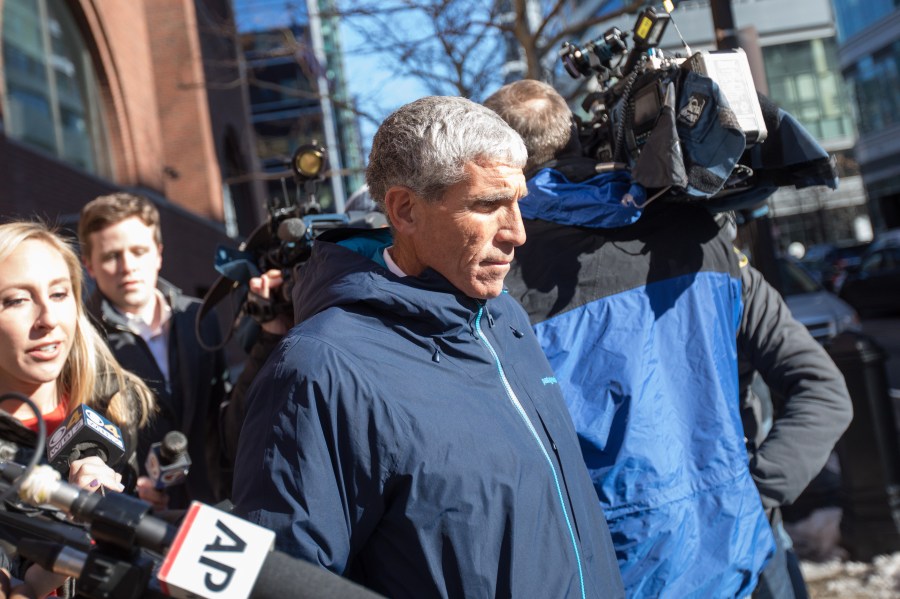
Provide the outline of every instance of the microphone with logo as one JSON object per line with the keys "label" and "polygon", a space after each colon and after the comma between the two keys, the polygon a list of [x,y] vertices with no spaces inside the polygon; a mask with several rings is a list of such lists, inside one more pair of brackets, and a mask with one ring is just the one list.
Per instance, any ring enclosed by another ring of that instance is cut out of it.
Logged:
{"label": "microphone with logo", "polygon": [[191,464],[191,460],[188,454],[188,440],[182,432],[174,430],[167,433],[161,442],[152,443],[145,462],[145,466],[148,476],[153,482],[156,489],[161,491],[173,486],[184,483],[188,474]]}
{"label": "microphone with logo", "polygon": [[38,466],[25,476],[27,468],[14,463],[0,461],[0,479],[18,485],[17,494],[21,500],[33,506],[50,505],[89,525],[89,532],[95,544],[73,546],[42,534],[36,538],[22,538],[17,543],[19,554],[51,571],[78,578],[79,596],[132,599],[161,596],[153,587],[157,586],[165,596],[199,599],[282,599],[384,599],[381,595],[314,564],[273,550],[275,532],[205,504],[193,502],[180,526],[176,527],[150,514],[150,505],[135,497],[120,493],[103,496],[91,493],[60,480],[59,473],[46,466]]}
{"label": "microphone with logo", "polygon": [[95,410],[82,404],[75,407],[69,414],[64,424],[55,431],[47,443],[47,458],[50,465],[64,475],[68,475],[69,467],[73,461],[91,456],[99,456],[110,468],[118,463],[125,454],[125,446],[120,429]]}

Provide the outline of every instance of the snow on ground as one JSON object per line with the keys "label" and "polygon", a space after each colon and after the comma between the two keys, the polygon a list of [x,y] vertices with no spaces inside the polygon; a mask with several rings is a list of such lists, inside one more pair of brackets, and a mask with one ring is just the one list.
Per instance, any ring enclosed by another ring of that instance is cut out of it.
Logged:
{"label": "snow on ground", "polygon": [[895,599],[900,597],[900,552],[889,555],[878,556],[871,563],[849,562],[834,560],[822,563],[802,562],[801,567],[807,584],[811,599]]}
{"label": "snow on ground", "polygon": [[801,566],[811,599],[900,599],[900,552],[876,557],[869,563],[847,561],[847,552],[840,545],[840,527],[841,508],[824,508],[812,512],[808,518],[785,526],[794,543],[795,550],[801,559]]}

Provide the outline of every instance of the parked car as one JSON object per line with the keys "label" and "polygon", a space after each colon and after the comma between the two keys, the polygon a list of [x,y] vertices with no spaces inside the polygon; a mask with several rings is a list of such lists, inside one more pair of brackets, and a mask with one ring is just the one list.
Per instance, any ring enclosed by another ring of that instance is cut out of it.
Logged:
{"label": "parked car", "polygon": [[861,331],[861,326],[859,316],[856,310],[843,300],[823,287],[800,263],[787,257],[779,257],[778,264],[782,286],[782,295],[793,316],[806,327],[817,341],[824,343],[836,335],[847,330]]}
{"label": "parked car", "polygon": [[858,268],[851,270],[840,291],[840,296],[864,316],[870,316],[900,313],[900,244],[884,243],[867,252]]}
{"label": "parked car", "polygon": [[895,247],[900,246],[900,228],[894,228],[876,234],[869,247],[869,251],[874,251],[886,247]]}
{"label": "parked car", "polygon": [[827,290],[838,293],[847,276],[848,271],[858,266],[861,262],[862,257],[869,247],[870,243],[846,242],[812,245],[807,252],[801,262],[822,284]]}

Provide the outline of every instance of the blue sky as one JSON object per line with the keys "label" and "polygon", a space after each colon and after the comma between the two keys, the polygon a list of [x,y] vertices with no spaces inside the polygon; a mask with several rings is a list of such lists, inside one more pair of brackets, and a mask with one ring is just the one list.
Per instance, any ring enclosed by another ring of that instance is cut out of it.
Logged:
{"label": "blue sky", "polygon": [[[377,54],[365,51],[365,42],[352,27],[341,24],[341,39],[344,55],[345,77],[351,96],[357,99],[359,110],[383,118],[404,104],[427,95],[428,91],[415,79],[397,77],[388,66],[384,57]],[[372,138],[377,128],[376,124],[361,118],[360,125],[363,142],[367,153]]]}
{"label": "blue sky", "polygon": [[[426,90],[414,79],[396,77],[387,65],[384,58],[366,50],[365,42],[354,29],[342,22],[340,34],[344,57],[345,76],[350,94],[358,101],[360,110],[381,119],[400,106],[427,94]],[[306,10],[305,0],[298,0],[293,3],[286,0],[234,0],[234,10],[243,30],[264,29],[285,25],[294,19],[305,20]],[[366,119],[360,119],[362,138],[367,152],[371,139],[378,125]]]}

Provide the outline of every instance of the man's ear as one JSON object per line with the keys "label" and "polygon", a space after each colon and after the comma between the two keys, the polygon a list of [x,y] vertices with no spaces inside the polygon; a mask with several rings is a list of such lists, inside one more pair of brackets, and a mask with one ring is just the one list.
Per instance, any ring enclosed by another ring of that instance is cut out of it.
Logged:
{"label": "man's ear", "polygon": [[87,273],[92,279],[96,279],[88,257],[83,255],[81,257],[81,261],[84,268]]}
{"label": "man's ear", "polygon": [[418,203],[422,201],[413,191],[406,187],[402,186],[393,186],[386,191],[384,204],[387,216],[395,230],[402,235],[409,235],[415,229],[416,223],[416,207]]}

